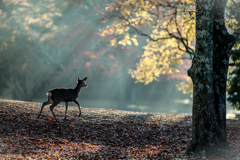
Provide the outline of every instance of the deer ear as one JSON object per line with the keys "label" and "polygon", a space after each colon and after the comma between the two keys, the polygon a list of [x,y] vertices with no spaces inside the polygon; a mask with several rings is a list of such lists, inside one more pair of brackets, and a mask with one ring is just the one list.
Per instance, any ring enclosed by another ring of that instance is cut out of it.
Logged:
{"label": "deer ear", "polygon": [[78,81],[81,79],[78,77],[77,80]]}
{"label": "deer ear", "polygon": [[82,80],[85,81],[86,81],[88,77],[86,77]]}

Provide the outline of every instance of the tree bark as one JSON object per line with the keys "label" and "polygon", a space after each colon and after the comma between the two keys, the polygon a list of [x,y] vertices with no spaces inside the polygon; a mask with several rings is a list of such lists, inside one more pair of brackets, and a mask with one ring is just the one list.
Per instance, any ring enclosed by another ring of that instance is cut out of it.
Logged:
{"label": "tree bark", "polygon": [[227,155],[231,154],[229,146],[227,142],[226,123],[226,85],[229,60],[231,49],[235,43],[239,35],[239,30],[232,35],[229,34],[225,26],[224,17],[224,13],[227,2],[227,0],[196,0],[196,50],[191,67],[188,71],[188,75],[192,78],[194,90],[193,95],[192,127],[192,142],[186,153],[189,154],[193,154],[202,156]]}
{"label": "tree bark", "polygon": [[208,1],[198,0],[196,3],[196,54],[193,59],[191,68],[188,71],[188,75],[192,78],[193,84],[193,98],[192,121],[192,142],[190,146],[187,151],[188,154],[192,153],[202,155],[208,155],[209,149],[214,148],[216,144],[216,132],[219,127],[217,122],[215,110],[214,100],[213,77],[212,78],[213,72],[212,64],[213,52],[213,32],[213,23],[210,17],[212,17],[212,13],[209,11],[211,8],[212,1]]}

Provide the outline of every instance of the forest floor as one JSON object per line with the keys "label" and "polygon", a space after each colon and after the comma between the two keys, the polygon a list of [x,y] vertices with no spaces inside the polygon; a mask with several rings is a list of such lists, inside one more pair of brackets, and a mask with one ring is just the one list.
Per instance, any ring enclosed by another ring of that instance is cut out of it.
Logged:
{"label": "forest floor", "polygon": [[[39,113],[41,107],[41,103],[36,103],[20,101],[0,100],[0,159],[202,159],[197,157],[188,157],[183,154],[191,142],[191,116],[187,115],[179,114],[149,113],[96,108],[82,108],[82,116],[78,117],[79,112],[77,107],[68,107],[68,120],[64,121],[65,106],[60,105],[54,109],[58,122],[53,118],[48,106],[44,108],[42,115],[39,119],[36,119]],[[229,145],[235,154],[230,157],[205,157],[205,159],[240,159],[240,121],[236,120],[227,120],[227,133]]]}

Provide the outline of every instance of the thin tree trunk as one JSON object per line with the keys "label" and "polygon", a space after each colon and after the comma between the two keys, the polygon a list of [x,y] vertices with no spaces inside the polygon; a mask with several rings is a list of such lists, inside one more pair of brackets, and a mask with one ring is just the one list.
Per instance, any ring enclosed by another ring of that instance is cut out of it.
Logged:
{"label": "thin tree trunk", "polygon": [[137,85],[135,84],[131,86],[131,91],[130,98],[131,104],[136,104],[137,102]]}
{"label": "thin tree trunk", "polygon": [[125,71],[124,68],[125,70],[124,66],[120,66],[119,73],[120,74],[119,81],[119,90],[118,105],[118,109],[122,110],[126,110],[126,72],[123,71]]}

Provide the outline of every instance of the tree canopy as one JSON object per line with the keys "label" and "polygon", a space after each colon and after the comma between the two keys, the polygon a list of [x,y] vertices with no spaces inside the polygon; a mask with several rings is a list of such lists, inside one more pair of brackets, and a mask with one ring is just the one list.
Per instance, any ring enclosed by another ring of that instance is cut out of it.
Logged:
{"label": "tree canopy", "polygon": [[144,52],[135,70],[130,70],[131,75],[139,82],[143,82],[146,84],[158,79],[161,74],[170,74],[179,72],[179,64],[183,63],[185,58],[191,58],[194,53],[195,37],[194,39],[195,31],[195,26],[194,19],[195,15],[194,6],[194,2],[190,1],[154,1],[150,0],[144,1],[139,1],[121,0],[107,5],[106,10],[108,13],[104,20],[108,18],[114,20],[114,23],[109,25],[102,31],[102,35],[109,34],[114,36],[111,41],[111,45],[120,44],[124,46],[129,45],[138,45],[138,36],[143,36],[147,39],[144,48]]}
{"label": "tree canopy", "polygon": [[[177,77],[181,77],[182,82],[177,85],[177,88],[183,92],[192,94],[193,90],[191,79],[186,74],[187,68],[190,68],[190,62],[192,59],[195,52],[195,19],[196,15],[195,6],[195,1],[181,0],[177,1],[167,0],[149,0],[139,1],[122,0],[107,4],[106,9],[107,15],[102,19],[105,23],[109,18],[115,22],[113,23],[108,23],[108,26],[102,30],[102,36],[107,34],[112,36],[110,43],[113,45],[139,45],[139,40],[145,39],[146,43],[142,43],[144,51],[140,58],[139,62],[134,70],[130,70],[129,72],[136,81],[148,84],[155,80],[158,80],[160,76],[165,74],[180,75],[184,76],[174,76]],[[237,14],[239,9],[239,2],[228,1],[226,8],[226,25],[230,34],[239,27],[239,14]],[[239,48],[240,43],[236,42],[234,49]]]}

